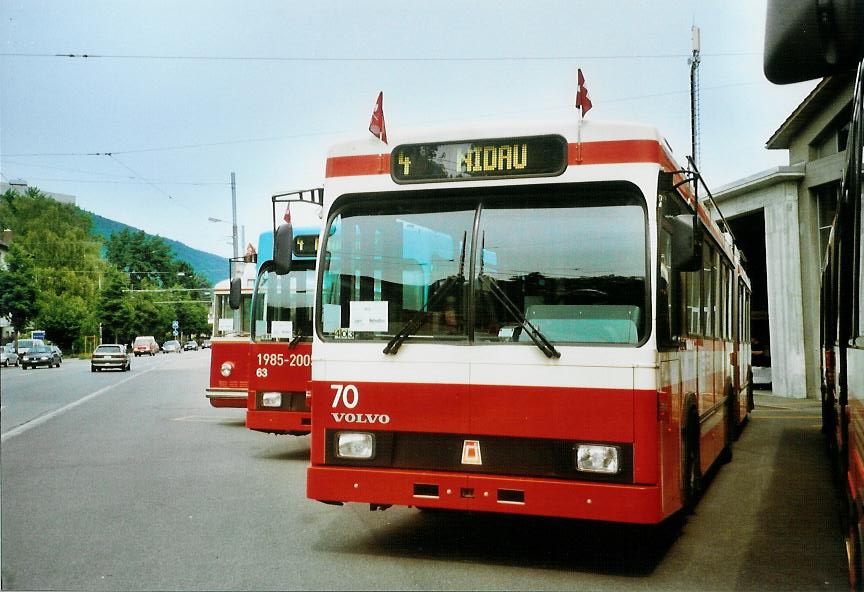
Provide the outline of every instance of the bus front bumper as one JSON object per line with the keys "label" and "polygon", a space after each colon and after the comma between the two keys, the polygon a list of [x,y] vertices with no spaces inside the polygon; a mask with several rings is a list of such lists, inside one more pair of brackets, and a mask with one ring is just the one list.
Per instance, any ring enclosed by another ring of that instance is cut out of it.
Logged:
{"label": "bus front bumper", "polygon": [[246,427],[252,430],[270,433],[280,434],[303,435],[310,433],[311,429],[311,412],[250,410],[246,413]]}
{"label": "bus front bumper", "polygon": [[206,395],[212,407],[223,408],[247,408],[248,392],[244,389],[206,388]]}
{"label": "bus front bumper", "polygon": [[663,514],[661,490],[655,485],[612,484],[608,483],[436,472],[368,469],[352,467],[312,466],[307,469],[307,497],[327,503],[358,502],[381,506],[395,505],[486,512],[493,512],[640,524],[657,524],[669,516]]}

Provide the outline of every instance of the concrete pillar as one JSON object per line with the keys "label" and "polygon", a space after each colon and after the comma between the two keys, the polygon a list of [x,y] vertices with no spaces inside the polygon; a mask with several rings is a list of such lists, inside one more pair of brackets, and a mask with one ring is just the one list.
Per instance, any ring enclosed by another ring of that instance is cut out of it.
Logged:
{"label": "concrete pillar", "polygon": [[807,383],[807,371],[808,361],[805,348],[804,311],[801,281],[801,251],[798,232],[799,224],[797,184],[784,183],[773,188],[780,191],[764,202],[766,241],[766,261],[772,373],[772,391],[774,395],[798,398],[806,398],[808,390]]}

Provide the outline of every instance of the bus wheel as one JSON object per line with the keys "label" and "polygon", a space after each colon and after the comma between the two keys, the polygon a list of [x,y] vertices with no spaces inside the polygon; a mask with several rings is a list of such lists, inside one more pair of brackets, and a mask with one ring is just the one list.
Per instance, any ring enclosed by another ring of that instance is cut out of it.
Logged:
{"label": "bus wheel", "polygon": [[687,415],[687,423],[685,427],[684,434],[683,484],[682,501],[685,510],[688,514],[693,513],[701,490],[701,483],[702,477],[701,473],[699,447],[699,420],[695,408],[691,408]]}

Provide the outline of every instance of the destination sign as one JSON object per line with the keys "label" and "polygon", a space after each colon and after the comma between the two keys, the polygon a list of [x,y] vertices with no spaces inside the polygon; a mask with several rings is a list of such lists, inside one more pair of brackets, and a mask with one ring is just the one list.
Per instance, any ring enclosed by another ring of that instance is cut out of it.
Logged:
{"label": "destination sign", "polygon": [[294,254],[299,257],[315,257],[317,254],[319,237],[316,235],[298,235],[294,237]]}
{"label": "destination sign", "polygon": [[450,181],[560,175],[567,167],[567,142],[563,137],[555,135],[542,136],[473,140],[468,141],[401,145],[395,148],[391,155],[391,177],[399,184],[441,181]]}

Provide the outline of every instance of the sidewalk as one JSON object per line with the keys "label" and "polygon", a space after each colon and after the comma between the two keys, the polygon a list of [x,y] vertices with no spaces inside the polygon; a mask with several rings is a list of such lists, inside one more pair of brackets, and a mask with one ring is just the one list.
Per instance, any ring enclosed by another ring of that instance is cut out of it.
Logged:
{"label": "sidewalk", "polygon": [[754,391],[755,412],[761,409],[788,410],[812,410],[817,413],[821,413],[821,400],[812,398],[795,398],[778,396],[771,394],[771,391],[758,389]]}

